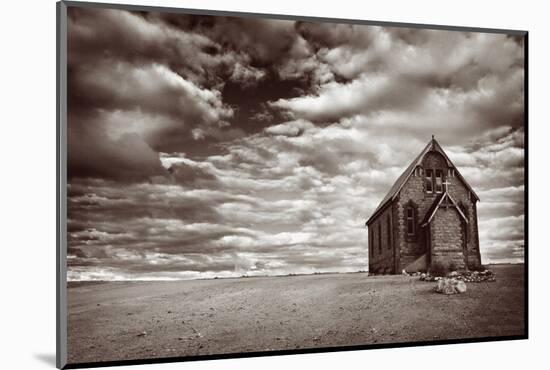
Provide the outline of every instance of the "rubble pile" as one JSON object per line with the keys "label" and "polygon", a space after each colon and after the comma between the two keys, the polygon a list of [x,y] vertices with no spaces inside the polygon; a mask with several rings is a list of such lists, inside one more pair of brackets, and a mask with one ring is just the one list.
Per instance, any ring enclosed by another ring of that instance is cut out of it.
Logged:
{"label": "rubble pile", "polygon": [[[453,271],[447,274],[447,278],[451,278],[455,279],[459,281],[476,283],[483,282],[495,282],[496,280],[494,273],[490,270],[487,269],[483,271],[462,271],[464,272]],[[438,281],[442,279],[442,277],[434,276],[429,273],[421,273],[407,274],[410,276],[419,276],[419,280],[424,281],[431,282]]]}
{"label": "rubble pile", "polygon": [[459,280],[455,278],[445,278],[440,279],[434,289],[437,293],[446,294],[446,295],[457,294],[465,293],[467,289],[464,281]]}
{"label": "rubble pile", "polygon": [[465,274],[461,275],[462,280],[466,282],[485,282],[483,281],[491,282],[495,282],[496,280],[494,273],[490,270],[483,270],[485,271],[477,272],[479,271],[468,272],[468,274]]}

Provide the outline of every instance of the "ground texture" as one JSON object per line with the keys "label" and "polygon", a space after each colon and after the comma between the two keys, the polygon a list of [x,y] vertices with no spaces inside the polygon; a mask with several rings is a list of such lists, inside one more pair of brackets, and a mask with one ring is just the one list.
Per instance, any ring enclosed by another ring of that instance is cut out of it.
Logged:
{"label": "ground texture", "polygon": [[491,266],[496,275],[497,282],[469,283],[465,294],[447,296],[432,292],[436,283],[419,281],[418,277],[398,276],[368,276],[364,273],[202,280],[170,282],[137,282],[71,283],[68,290],[68,347],[69,363],[123,360],[325,347],[518,335],[524,335],[524,285],[522,265]]}

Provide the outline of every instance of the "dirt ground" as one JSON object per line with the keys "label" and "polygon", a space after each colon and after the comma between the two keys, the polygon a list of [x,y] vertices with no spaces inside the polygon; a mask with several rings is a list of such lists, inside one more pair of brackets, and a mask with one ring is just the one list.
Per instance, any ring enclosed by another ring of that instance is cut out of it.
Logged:
{"label": "dirt ground", "polygon": [[129,282],[71,283],[68,290],[68,363],[74,363],[198,355],[324,347],[516,335],[524,335],[524,290],[523,265],[499,265],[490,267],[496,274],[497,282],[469,283],[465,294],[445,296],[433,292],[434,283],[418,281],[418,277],[396,276],[369,276],[365,273],[243,278],[165,282]]}

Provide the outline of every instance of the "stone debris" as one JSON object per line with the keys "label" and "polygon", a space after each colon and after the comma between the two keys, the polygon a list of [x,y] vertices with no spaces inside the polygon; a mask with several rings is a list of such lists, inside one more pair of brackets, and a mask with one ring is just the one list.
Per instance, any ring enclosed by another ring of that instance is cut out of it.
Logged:
{"label": "stone debris", "polygon": [[458,280],[456,287],[455,287],[458,293],[465,293],[467,289],[466,284],[464,281]]}
{"label": "stone debris", "polygon": [[147,332],[145,331],[143,332],[142,332],[136,335],[139,337],[146,336],[147,334]]}
{"label": "stone debris", "polygon": [[435,292],[448,295],[455,294],[466,293],[466,284],[462,281],[455,278],[443,278],[436,283]]}
{"label": "stone debris", "polygon": [[[485,270],[483,271],[466,271],[462,272],[454,271],[450,272],[447,276],[447,278],[453,278],[460,281],[477,283],[482,282],[495,282],[496,280],[494,273],[490,270]],[[433,276],[429,273],[416,273],[408,276],[419,276],[419,280],[424,281],[431,282],[438,281],[442,279],[442,277]]]}
{"label": "stone debris", "polygon": [[461,276],[461,279],[466,282],[495,282],[496,280],[494,273],[490,270],[485,270],[480,272],[476,271],[470,272],[469,274],[465,274]]}
{"label": "stone debris", "polygon": [[198,330],[193,327],[191,327],[192,330],[197,337],[201,338],[202,336],[202,335]]}

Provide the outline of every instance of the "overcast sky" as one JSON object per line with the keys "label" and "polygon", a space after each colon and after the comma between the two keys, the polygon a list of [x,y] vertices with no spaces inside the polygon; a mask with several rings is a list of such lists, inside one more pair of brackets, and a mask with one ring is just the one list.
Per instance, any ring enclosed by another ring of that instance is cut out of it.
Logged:
{"label": "overcast sky", "polygon": [[366,220],[400,174],[434,135],[481,199],[478,209],[482,262],[523,262],[524,180],[524,49],[522,39],[504,35],[337,24],[69,8],[68,13],[68,241],[69,279],[167,279],[366,270],[368,265]]}

